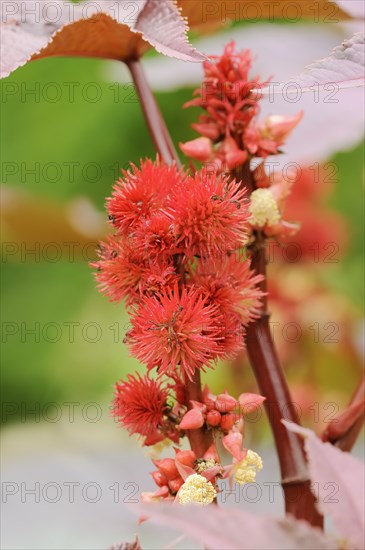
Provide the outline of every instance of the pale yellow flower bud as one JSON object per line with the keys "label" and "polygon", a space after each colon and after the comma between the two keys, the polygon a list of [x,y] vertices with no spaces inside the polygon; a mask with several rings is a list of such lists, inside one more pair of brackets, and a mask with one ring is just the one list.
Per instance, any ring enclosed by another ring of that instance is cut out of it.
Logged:
{"label": "pale yellow flower bud", "polygon": [[198,474],[195,474],[188,476],[178,493],[179,500],[180,504],[184,505],[192,503],[202,505],[207,505],[212,503],[216,497],[217,493],[212,483],[208,481],[205,477]]}
{"label": "pale yellow flower bud", "polygon": [[264,188],[266,189],[256,189],[251,195],[251,203],[249,207],[249,211],[251,214],[249,221],[253,226],[262,227],[266,224],[270,226],[275,225],[280,219],[280,213],[276,202],[270,189]]}
{"label": "pale yellow flower bud", "polygon": [[216,466],[216,462],[212,459],[205,459],[207,460],[200,459],[202,460],[198,460],[197,463],[196,470],[198,474],[200,474],[205,471],[212,467]]}
{"label": "pale yellow flower bud", "polygon": [[262,460],[260,456],[256,453],[250,450],[248,450],[246,457],[238,463],[235,467],[235,473],[234,478],[237,483],[242,485],[246,483],[251,483],[255,481],[257,472],[263,469],[263,465]]}

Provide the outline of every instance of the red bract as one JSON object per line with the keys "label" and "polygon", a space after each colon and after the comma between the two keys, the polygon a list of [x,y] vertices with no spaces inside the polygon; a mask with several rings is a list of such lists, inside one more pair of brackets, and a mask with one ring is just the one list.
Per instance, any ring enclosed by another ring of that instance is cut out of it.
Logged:
{"label": "red bract", "polygon": [[182,378],[191,378],[196,368],[201,369],[205,366],[211,366],[221,349],[220,340],[220,317],[217,308],[212,305],[208,305],[205,297],[195,289],[181,290],[176,286],[173,291],[169,289],[158,295],[151,297],[145,297],[131,319],[133,327],[127,337],[127,341],[134,356],[146,363],[149,369],[157,367],[160,374],[174,375],[176,370],[180,370]]}
{"label": "red bract", "polygon": [[139,300],[144,293],[152,293],[161,291],[161,289],[174,285],[177,279],[177,276],[171,263],[165,258],[159,258],[158,260],[151,258],[145,258],[138,249],[132,247],[130,243],[126,240],[114,236],[109,238],[99,245],[99,260],[91,265],[97,269],[96,278],[99,284],[99,289],[113,301],[119,302],[126,297],[128,303],[132,303]]}
{"label": "red bract", "polygon": [[241,189],[239,184],[221,175],[209,174],[205,171],[195,173],[195,177],[188,177],[181,188],[171,195],[170,204],[170,215],[174,221],[177,244],[184,248],[185,253],[189,256],[196,254],[202,256],[216,255],[237,249],[246,242],[248,213],[246,208],[245,191]]}
{"label": "red bract", "polygon": [[125,234],[129,231],[134,229],[142,222],[149,219],[153,213],[158,212],[165,200],[167,193],[176,186],[180,186],[183,177],[181,171],[174,165],[169,166],[159,162],[155,163],[148,159],[141,163],[141,169],[132,164],[132,171],[123,171],[124,179],[119,179],[114,186],[112,197],[107,200],[107,209],[113,225],[117,230],[119,234]]}
{"label": "red bract", "polygon": [[160,382],[152,379],[147,374],[142,378],[138,373],[136,376],[128,375],[128,381],[117,382],[112,412],[115,417],[119,420],[120,424],[132,434],[138,434],[149,437],[153,435],[162,426],[167,403],[168,392]]}

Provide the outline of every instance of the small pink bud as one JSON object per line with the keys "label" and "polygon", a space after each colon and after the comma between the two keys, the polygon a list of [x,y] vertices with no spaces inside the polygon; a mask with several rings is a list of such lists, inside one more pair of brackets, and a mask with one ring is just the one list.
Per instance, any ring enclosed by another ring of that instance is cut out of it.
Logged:
{"label": "small pink bud", "polygon": [[170,480],[176,478],[179,474],[179,473],[175,464],[175,460],[170,458],[165,458],[163,459],[154,461],[155,466],[165,475],[168,480]]}
{"label": "small pink bud", "polygon": [[243,436],[238,432],[232,432],[227,435],[223,437],[222,442],[225,448],[231,453],[233,457],[239,460],[242,452]]}
{"label": "small pink bud", "polygon": [[260,407],[266,398],[260,395],[252,393],[244,393],[239,396],[238,400],[240,405],[242,414],[248,414],[254,411]]}
{"label": "small pink bud", "polygon": [[277,145],[282,145],[285,141],[285,140],[291,132],[298,124],[302,118],[304,113],[305,112],[301,111],[299,113],[293,116],[289,116],[273,115],[268,117],[265,121],[265,129],[268,133],[271,139],[275,140]]}
{"label": "small pink bud", "polygon": [[204,417],[202,411],[198,409],[190,409],[184,416],[180,423],[179,428],[183,430],[197,429],[203,426],[204,422]]}
{"label": "small pink bud", "polygon": [[205,162],[209,160],[213,152],[212,143],[207,137],[202,137],[183,143],[179,143],[179,147],[184,154],[189,157],[202,162]]}
{"label": "small pink bud", "polygon": [[204,400],[205,406],[206,404],[207,411],[215,410],[216,397],[211,394]]}
{"label": "small pink bud", "polygon": [[190,450],[183,451],[177,450],[175,458],[179,463],[192,467],[196,458],[196,456],[194,452]]}
{"label": "small pink bud", "polygon": [[197,409],[203,412],[204,414],[206,411],[206,405],[198,401],[192,400],[190,400],[190,403],[193,409]]}
{"label": "small pink bud", "polygon": [[151,473],[151,474],[156,484],[160,487],[162,487],[168,483],[168,479],[167,478],[161,471],[158,470]]}
{"label": "small pink bud", "polygon": [[225,413],[234,410],[237,406],[237,400],[235,399],[227,393],[223,393],[219,395],[218,396],[215,403],[215,407],[217,411]]}
{"label": "small pink bud", "polygon": [[203,136],[215,141],[219,138],[220,134],[220,130],[216,124],[206,123],[195,123],[191,125],[193,129],[194,129]]}
{"label": "small pink bud", "polygon": [[220,424],[221,420],[221,414],[216,410],[212,410],[207,413],[207,423],[211,426],[217,426]]}
{"label": "small pink bud", "polygon": [[190,466],[184,464],[179,462],[180,461],[176,460],[176,466],[178,470],[180,476],[185,480],[191,475],[192,475],[196,473],[195,469]]}
{"label": "small pink bud", "polygon": [[216,446],[213,442],[204,454],[203,458],[206,459],[212,459],[216,462],[218,463],[220,461],[219,456],[217,451]]}
{"label": "small pink bud", "polygon": [[239,415],[231,413],[228,413],[222,416],[222,417],[220,426],[222,430],[227,431],[228,431],[234,426],[235,422],[239,419]]}
{"label": "small pink bud", "polygon": [[184,483],[184,480],[180,476],[170,481],[169,480],[168,485],[170,489],[173,494],[177,493],[180,488]]}
{"label": "small pink bud", "polygon": [[166,498],[168,495],[168,488],[167,486],[165,487],[166,486],[162,487],[155,492],[155,496],[158,497]]}
{"label": "small pink bud", "polygon": [[225,155],[229,153],[230,152],[235,152],[240,150],[236,142],[232,137],[228,136],[222,142],[219,148],[219,152],[224,154]]}
{"label": "small pink bud", "polygon": [[209,388],[206,384],[205,386],[202,393],[203,393],[203,401],[208,411],[216,409],[215,408],[215,406],[216,396],[210,392]]}
{"label": "small pink bud", "polygon": [[232,170],[246,161],[248,155],[247,151],[239,148],[235,140],[231,137],[226,137],[219,148],[218,152],[222,159],[227,165],[228,169]]}
{"label": "small pink bud", "polygon": [[247,151],[238,150],[236,151],[232,151],[226,154],[225,159],[229,170],[232,170],[243,164],[246,160],[248,155]]}

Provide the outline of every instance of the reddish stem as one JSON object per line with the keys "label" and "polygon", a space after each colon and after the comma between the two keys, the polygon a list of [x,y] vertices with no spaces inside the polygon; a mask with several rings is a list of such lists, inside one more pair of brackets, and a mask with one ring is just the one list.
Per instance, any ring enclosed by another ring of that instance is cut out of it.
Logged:
{"label": "reddish stem", "polygon": [[175,148],[155,98],[145,77],[141,63],[138,59],[133,59],[127,63],[137,91],[145,118],[150,132],[152,136],[156,149],[161,157],[168,165],[174,162],[180,167],[180,162]]}
{"label": "reddish stem", "polygon": [[[300,437],[286,429],[281,422],[282,418],[301,424],[291,397],[284,373],[279,361],[272,339],[269,324],[269,316],[265,305],[261,317],[247,327],[246,343],[249,359],[261,392],[266,397],[265,406],[273,433],[280,464],[285,501],[286,511],[297,518],[306,520],[313,525],[323,526],[323,518],[317,512],[315,508],[315,499],[311,492],[303,443]],[[266,277],[265,254],[264,249],[260,248],[252,255],[252,270],[265,276],[261,284],[262,291],[266,291]]]}
{"label": "reddish stem", "polygon": [[[195,453],[198,458],[202,458],[205,453],[213,441],[211,432],[206,430],[204,427],[194,430],[188,430],[188,435],[191,448]],[[188,409],[192,408],[190,401],[191,400],[202,402],[202,396],[201,383],[200,370],[196,368],[192,382],[187,380],[185,387],[188,401]]]}
{"label": "reddish stem", "polygon": [[[280,464],[285,501],[286,512],[317,526],[323,527],[323,519],[316,510],[314,497],[310,490],[310,486],[303,441],[300,437],[286,429],[281,422],[282,417],[299,425],[301,423],[293,403],[283,369],[280,364],[271,335],[269,324],[270,317],[267,307],[267,295],[262,301],[262,312],[260,318],[248,326],[246,337],[246,342],[249,359],[261,392],[266,397],[265,406],[272,429]],[[256,274],[264,275],[259,288],[265,293],[267,292],[266,273],[265,238],[261,232],[256,232],[254,246],[251,261],[251,267]],[[241,180],[243,185],[251,192],[255,189],[255,182],[247,162],[236,174],[237,179]]]}
{"label": "reddish stem", "polygon": [[[351,451],[352,448],[361,430],[364,423],[365,418],[363,413],[354,423],[348,431],[342,436],[335,441],[332,441],[334,445],[343,451]],[[349,405],[360,403],[363,401],[365,394],[365,375],[364,375],[357,388],[351,400]]]}

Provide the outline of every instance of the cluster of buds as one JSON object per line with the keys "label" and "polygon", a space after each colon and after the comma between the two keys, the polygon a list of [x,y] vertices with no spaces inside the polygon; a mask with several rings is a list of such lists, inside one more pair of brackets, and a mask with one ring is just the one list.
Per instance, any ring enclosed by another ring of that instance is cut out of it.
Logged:
{"label": "cluster of buds", "polygon": [[[192,450],[183,451],[175,448],[175,458],[166,458],[153,461],[157,469],[151,473],[157,487],[156,491],[142,493],[142,501],[147,502],[165,500],[176,501],[183,505],[190,504],[209,505],[216,499],[219,492],[217,481],[222,478],[228,478],[230,483],[235,482],[242,485],[248,483],[255,482],[257,472],[261,470],[263,466],[262,460],[258,454],[251,450],[243,449],[243,443],[242,426],[235,424],[226,436],[222,438],[223,447],[232,455],[232,464],[222,467],[215,443],[210,446],[202,458],[198,459]],[[257,403],[264,400],[258,396],[253,405],[251,394],[246,394],[244,401],[249,399],[250,407],[258,407]]]}
{"label": "cluster of buds", "polygon": [[155,492],[142,494],[142,499],[146,501],[167,499],[172,500],[178,499],[181,504],[185,504],[192,502],[203,504],[209,504],[214,500],[217,494],[216,478],[223,476],[224,471],[219,462],[219,457],[215,445],[212,444],[202,458],[198,459],[192,450],[180,450],[175,448],[175,458],[166,458],[153,461],[157,469],[151,473],[152,476],[158,488]]}
{"label": "cluster of buds", "polygon": [[203,402],[191,401],[192,408],[185,413],[179,425],[180,430],[189,430],[198,429],[206,425],[207,429],[211,429],[222,434],[228,434],[233,427],[238,424],[243,428],[243,423],[244,415],[252,412],[259,408],[265,399],[257,394],[243,393],[236,399],[226,392],[220,394],[216,396],[210,392],[207,385],[203,392]]}
{"label": "cluster of buds", "polygon": [[[153,479],[157,486],[155,492],[142,493],[142,499],[147,502],[159,500],[177,500],[181,504],[196,503],[204,505],[211,503],[216,497],[219,492],[217,482],[218,478],[228,477],[240,484],[254,482],[256,473],[262,468],[262,461],[256,453],[242,448],[243,444],[244,416],[257,410],[264,401],[264,397],[250,393],[243,393],[236,399],[226,392],[216,396],[205,386],[203,393],[203,403],[192,401],[190,410],[178,403],[174,406],[176,429],[180,431],[180,435],[184,435],[185,431],[197,429],[204,427],[213,432],[213,440],[222,439],[223,445],[232,456],[232,465],[222,466],[220,457],[217,451],[216,444],[212,443],[202,457],[197,457],[193,450],[184,450],[174,447],[175,458],[153,459],[156,470],[151,473]],[[150,445],[156,440],[155,449],[161,453],[167,440],[162,441],[155,435],[146,437],[145,444]],[[163,427],[165,421],[161,415],[159,430],[171,439]],[[175,386],[176,394],[179,395],[178,386]]]}
{"label": "cluster of buds", "polygon": [[252,59],[250,50],[235,53],[235,45],[233,41],[225,47],[223,55],[219,57],[213,56],[204,63],[204,79],[201,87],[194,92],[197,97],[186,103],[185,107],[198,106],[206,111],[199,117],[199,122],[191,125],[202,137],[180,144],[180,148],[186,156],[203,163],[211,165],[216,173],[229,172],[238,168],[253,157],[265,158],[280,153],[280,149],[291,132],[301,120],[303,112],[290,116],[271,115],[261,122],[257,121],[261,96],[260,89],[269,82],[259,82],[259,77],[250,78]]}

